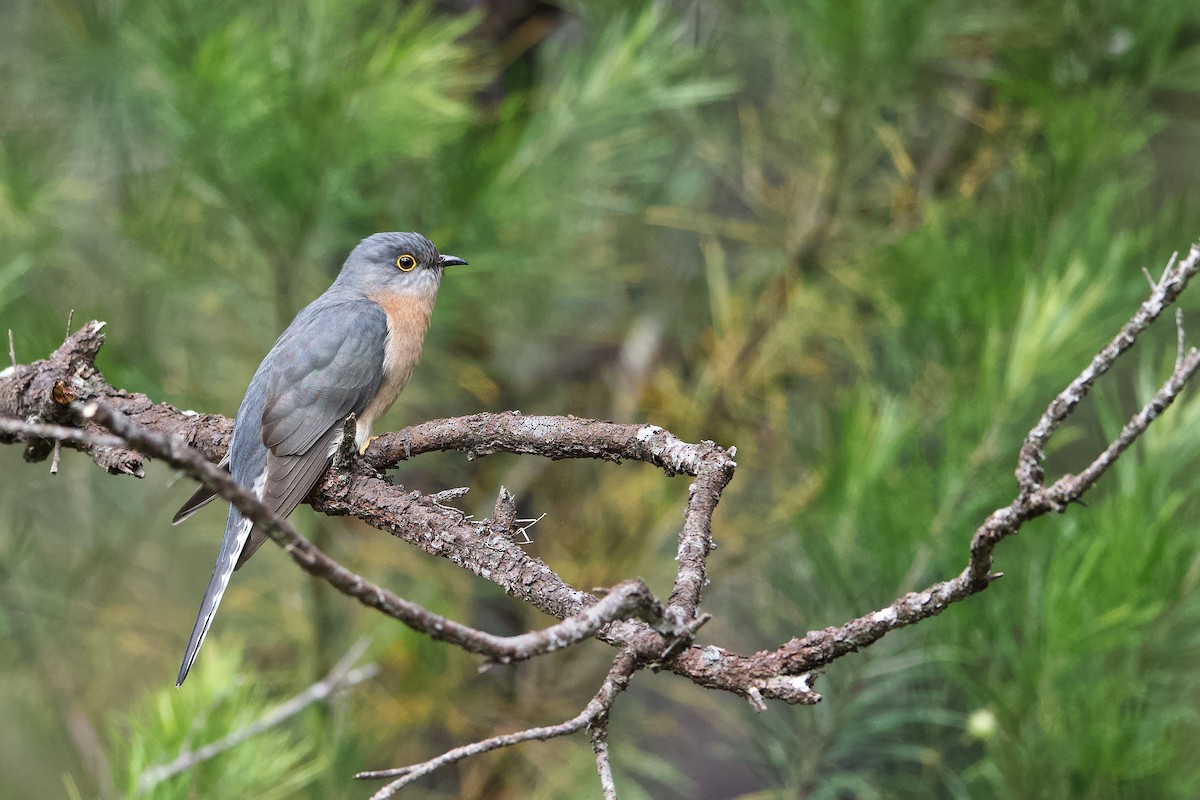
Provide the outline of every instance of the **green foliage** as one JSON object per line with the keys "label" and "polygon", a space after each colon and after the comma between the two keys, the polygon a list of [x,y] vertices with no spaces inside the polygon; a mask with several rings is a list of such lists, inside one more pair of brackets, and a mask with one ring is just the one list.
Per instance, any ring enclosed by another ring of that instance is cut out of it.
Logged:
{"label": "green foliage", "polygon": [[[111,322],[101,365],[112,382],[199,410],[232,413],[253,367],[291,314],[326,286],[349,246],[371,230],[420,229],[474,266],[446,279],[423,362],[389,423],[499,408],[653,421],[684,437],[738,445],[740,469],[718,512],[705,640],[752,651],[869,611],[963,568],[971,531],[1013,493],[1016,448],[1035,418],[1130,314],[1170,252],[1196,239],[1200,11],[1188,0],[972,4],[953,0],[757,0],[745,3],[574,1],[495,40],[496,18],[449,15],[429,4],[307,1],[282,8],[227,1],[9,3],[0,16],[0,329],[12,327],[22,362],[52,350],[69,313]],[[737,699],[701,692],[669,676],[642,675],[614,712],[613,762],[623,797],[1195,797],[1200,790],[1196,513],[1200,404],[1190,393],[1165,414],[1080,506],[1034,524],[996,553],[1005,577],[980,596],[833,666],[817,682],[825,703],[752,716]],[[354,633],[370,633],[383,669],[379,679],[156,790],[174,796],[355,796],[354,769],[415,762],[462,741],[572,716],[590,696],[606,665],[599,645],[479,675],[476,660],[310,590],[289,564],[266,553],[239,574],[225,601],[216,641],[243,642],[245,662],[214,648],[182,691],[167,690],[222,521],[215,512],[171,532],[165,521],[186,492],[155,469],[144,484],[106,479],[68,454],[57,482],[0,448],[0,706],[22,734],[0,732],[0,767],[14,795],[129,793],[144,766],[221,737],[320,675]],[[685,485],[638,466],[433,456],[413,461],[398,477],[415,488],[475,487],[467,509],[485,516],[497,484],[509,486],[538,523],[530,549],[578,586],[606,585],[634,574],[667,591]],[[317,533],[336,556],[435,610],[500,633],[546,624],[483,582],[338,520],[323,520]],[[592,759],[583,739],[525,746],[466,763],[418,789],[431,797],[594,797]],[[1176,344],[1168,321],[1146,338],[1056,437],[1050,472],[1079,471],[1167,374]],[[95,747],[108,754],[109,778],[77,732],[115,714],[122,722]]]}
{"label": "green foliage", "polygon": [[144,774],[173,761],[179,754],[196,750],[255,723],[271,708],[265,688],[251,677],[240,655],[213,648],[205,652],[204,676],[180,690],[170,686],[147,694],[113,733],[113,787],[124,796],[167,800],[202,797],[247,797],[280,798],[293,797],[327,768],[314,754],[312,744],[287,727],[274,727],[247,739],[243,743],[180,774],[160,781],[144,780]]}

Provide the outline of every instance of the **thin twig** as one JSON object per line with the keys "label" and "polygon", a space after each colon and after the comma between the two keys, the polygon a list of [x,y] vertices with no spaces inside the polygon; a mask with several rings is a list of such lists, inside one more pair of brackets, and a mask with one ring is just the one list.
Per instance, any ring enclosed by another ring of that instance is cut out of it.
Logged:
{"label": "thin twig", "polygon": [[373,795],[370,800],[385,800],[410,783],[443,767],[473,756],[533,740],[546,740],[572,734],[584,729],[595,720],[608,713],[620,692],[626,688],[630,677],[637,668],[637,661],[630,653],[623,652],[616,657],[599,690],[583,710],[577,716],[556,725],[531,728],[515,733],[496,736],[450,750],[430,760],[405,767],[361,772],[354,776],[359,779],[395,779]]}
{"label": "thin twig", "polygon": [[612,772],[608,743],[608,716],[606,712],[591,723],[590,730],[590,735],[592,747],[596,762],[598,775],[605,800],[618,800],[618,797]]}
{"label": "thin twig", "polygon": [[14,338],[11,327],[8,331],[8,339],[10,360],[12,368],[15,370],[18,366],[15,354]]}
{"label": "thin twig", "polygon": [[251,724],[196,750],[185,750],[169,763],[147,767],[137,778],[137,794],[144,794],[159,783],[180,774],[241,744],[252,737],[281,724],[314,703],[327,699],[337,690],[356,685],[375,676],[379,669],[374,664],[352,670],[354,664],[366,650],[369,640],[361,639],[338,661],[325,678],[270,711]]}
{"label": "thin twig", "polygon": [[1160,281],[1154,284],[1150,295],[1111,341],[1101,349],[1086,368],[1051,402],[1038,422],[1029,432],[1021,449],[1016,475],[1022,494],[1030,494],[1042,488],[1045,479],[1041,463],[1044,459],[1045,446],[1051,435],[1090,391],[1097,379],[1108,371],[1118,358],[1134,344],[1139,336],[1166,308],[1172,304],[1200,269],[1200,243],[1192,246],[1187,257],[1180,263],[1174,255],[1169,262]]}
{"label": "thin twig", "polygon": [[522,546],[532,544],[532,538],[529,532],[531,528],[539,523],[547,516],[547,512],[544,512],[535,518],[530,518],[518,519],[515,521],[518,526],[510,538],[518,544]]}
{"label": "thin twig", "polygon": [[1148,269],[1142,266],[1141,271],[1148,282],[1150,289],[1154,290],[1158,284]]}
{"label": "thin twig", "polygon": [[18,436],[21,440],[44,439],[82,444],[94,447],[124,447],[127,443],[121,438],[110,434],[100,433],[65,426],[36,423],[4,417],[0,417],[0,431]]}
{"label": "thin twig", "polygon": [[1174,368],[1175,372],[1179,372],[1182,366],[1185,357],[1186,349],[1186,341],[1183,310],[1177,307],[1175,313],[1177,340],[1176,359]]}
{"label": "thin twig", "polygon": [[1200,368],[1200,351],[1192,347],[1177,363],[1175,370],[1167,381],[1149,402],[1127,422],[1115,440],[1086,468],[1076,476],[1065,476],[1061,480],[1063,486],[1050,492],[1060,504],[1076,500],[1088,489],[1114,464],[1117,459],[1179,395],[1186,384]]}

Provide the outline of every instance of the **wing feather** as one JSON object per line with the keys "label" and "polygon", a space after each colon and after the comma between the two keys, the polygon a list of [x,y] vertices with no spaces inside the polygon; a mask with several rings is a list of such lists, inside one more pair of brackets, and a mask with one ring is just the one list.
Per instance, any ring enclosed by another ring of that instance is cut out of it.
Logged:
{"label": "wing feather", "polygon": [[277,456],[297,455],[309,452],[334,424],[341,422],[352,412],[359,411],[374,397],[382,380],[387,332],[387,318],[382,308],[370,300],[337,304],[335,314],[325,314],[301,331],[297,331],[277,348],[268,380],[262,423],[262,442]]}
{"label": "wing feather", "polygon": [[[342,430],[340,425],[331,429],[312,449],[314,457],[297,456],[268,456],[267,474],[261,501],[279,515],[285,517],[307,496],[326,468],[342,437]],[[257,550],[268,537],[256,525],[239,556],[235,568],[240,568]],[[321,452],[327,453],[322,459],[314,456]],[[286,475],[280,475],[279,470],[285,471]]]}
{"label": "wing feather", "polygon": [[[382,379],[387,335],[387,318],[380,305],[364,300],[338,304],[280,340],[272,361],[262,418],[262,442],[270,451],[262,500],[280,516],[287,516],[306,496],[319,479],[340,442],[344,421],[349,414],[361,412],[376,394]],[[267,537],[255,528],[238,558],[237,567],[249,559]]]}

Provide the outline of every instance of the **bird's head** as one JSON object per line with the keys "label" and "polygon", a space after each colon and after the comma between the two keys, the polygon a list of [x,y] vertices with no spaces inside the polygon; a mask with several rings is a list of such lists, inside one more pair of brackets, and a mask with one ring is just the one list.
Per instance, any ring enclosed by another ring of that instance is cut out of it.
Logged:
{"label": "bird's head", "polygon": [[444,268],[469,263],[460,257],[440,254],[432,242],[420,234],[413,232],[386,232],[374,234],[362,240],[347,259],[336,281],[368,296],[381,292],[407,292],[432,299],[438,292]]}

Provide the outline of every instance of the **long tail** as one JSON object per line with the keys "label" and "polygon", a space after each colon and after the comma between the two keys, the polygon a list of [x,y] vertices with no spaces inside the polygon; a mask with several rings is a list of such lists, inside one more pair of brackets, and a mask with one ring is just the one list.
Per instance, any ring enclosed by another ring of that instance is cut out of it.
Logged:
{"label": "long tail", "polygon": [[231,508],[217,560],[191,632],[177,679],[177,687],[182,684],[195,660],[213,619],[252,527],[252,521],[247,519],[235,508]]}

